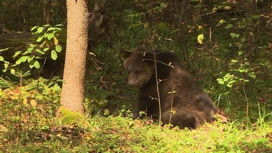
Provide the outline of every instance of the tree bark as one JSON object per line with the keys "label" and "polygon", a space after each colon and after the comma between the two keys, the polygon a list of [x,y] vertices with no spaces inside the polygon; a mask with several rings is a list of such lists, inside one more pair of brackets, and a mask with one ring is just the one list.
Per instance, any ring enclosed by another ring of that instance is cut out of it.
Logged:
{"label": "tree bark", "polygon": [[51,5],[51,0],[44,0],[43,3],[43,9],[44,23],[46,24],[50,24],[51,22],[51,11],[50,13]]}
{"label": "tree bark", "polygon": [[86,0],[67,0],[67,41],[65,62],[64,69],[62,93],[61,94],[61,105],[66,108],[70,109],[71,111],[75,111],[80,113],[84,113],[83,101],[84,97],[84,81],[86,65],[86,57],[88,42],[88,13],[87,4]]}

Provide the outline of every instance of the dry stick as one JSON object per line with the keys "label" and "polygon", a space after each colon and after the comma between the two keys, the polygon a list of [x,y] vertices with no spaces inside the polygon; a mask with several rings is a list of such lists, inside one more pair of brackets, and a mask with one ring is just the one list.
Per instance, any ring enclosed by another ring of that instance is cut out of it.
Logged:
{"label": "dry stick", "polygon": [[[171,66],[169,67],[173,68],[175,67],[170,64],[172,63],[167,64],[163,62],[159,61],[157,61],[156,57],[157,53],[155,53],[154,47],[152,50],[154,52],[152,53],[154,58],[154,66],[155,70],[156,86],[157,94],[158,98],[157,99],[159,107],[159,126],[161,126],[162,122],[162,117],[161,102],[160,98],[159,83],[162,81],[164,80],[159,80],[158,76],[157,67],[157,62],[163,64],[167,66]],[[171,113],[170,117],[169,122],[170,123],[172,115],[173,109],[172,111],[173,97],[172,95],[171,111],[170,113]],[[173,91],[171,92],[174,92],[175,85],[174,87],[173,85]],[[146,60],[148,60],[147,58]]]}
{"label": "dry stick", "polygon": [[162,119],[161,105],[160,94],[159,87],[159,83],[160,83],[158,79],[157,66],[156,54],[154,49],[152,49],[153,53],[154,61],[155,74],[156,80],[156,85],[157,93],[158,99],[157,97],[159,108],[159,125],[160,127],[162,123],[160,122],[162,122],[161,117]]}
{"label": "dry stick", "polygon": [[174,94],[175,90],[174,92],[175,86],[174,84],[172,91],[174,93],[170,93],[172,94],[171,98],[171,102],[170,111],[169,123],[170,125],[171,121],[173,112],[173,108],[172,105],[173,107]]}
{"label": "dry stick", "polygon": [[[180,84],[174,84],[171,92],[167,92],[172,95],[171,97],[172,99],[171,100],[170,111],[169,124],[171,124],[171,120],[173,115],[174,114],[178,113],[173,109],[174,95],[177,91],[175,89],[176,85],[182,85]],[[174,69],[174,66],[173,67]]]}
{"label": "dry stick", "polygon": [[249,112],[249,103],[247,95],[245,89],[245,82],[243,82],[243,89],[244,97],[246,101],[246,114],[247,122],[247,126],[248,128],[250,123]]}
{"label": "dry stick", "polygon": [[235,91],[242,97],[243,97],[246,103],[246,119],[247,121],[246,120],[247,128],[251,122],[249,116],[249,103],[247,95],[245,89],[245,82],[243,82],[243,94],[238,91]]}
{"label": "dry stick", "polygon": [[[175,67],[170,64],[172,63],[167,64],[161,61],[156,61],[156,63],[160,63],[170,67],[173,68]],[[155,60],[149,59],[143,59],[143,61],[153,61]],[[153,54],[153,53],[152,52],[152,54]],[[157,53],[156,54],[157,56]]]}

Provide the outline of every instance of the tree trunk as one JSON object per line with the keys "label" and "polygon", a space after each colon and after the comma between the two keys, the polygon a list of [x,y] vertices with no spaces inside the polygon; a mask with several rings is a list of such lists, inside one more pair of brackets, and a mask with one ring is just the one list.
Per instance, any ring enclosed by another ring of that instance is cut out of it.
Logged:
{"label": "tree trunk", "polygon": [[51,7],[51,0],[44,0],[43,3],[43,9],[44,23],[46,24],[50,24],[51,22],[50,23],[51,19],[51,11],[50,13]]}
{"label": "tree trunk", "polygon": [[84,82],[86,62],[86,56],[88,43],[88,13],[87,4],[86,0],[67,0],[67,41],[65,63],[64,67],[63,84],[61,98],[61,105],[64,107],[77,112],[84,113],[83,103],[84,93]]}

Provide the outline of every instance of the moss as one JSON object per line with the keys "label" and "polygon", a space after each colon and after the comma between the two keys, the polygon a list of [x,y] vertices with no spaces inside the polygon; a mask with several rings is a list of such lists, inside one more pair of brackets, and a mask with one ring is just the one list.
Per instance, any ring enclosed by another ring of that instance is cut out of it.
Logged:
{"label": "moss", "polygon": [[86,127],[88,124],[83,114],[82,114],[78,112],[71,111],[71,110],[62,106],[61,106],[58,111],[58,123],[60,123],[62,125],[77,125],[77,126],[86,128]]}

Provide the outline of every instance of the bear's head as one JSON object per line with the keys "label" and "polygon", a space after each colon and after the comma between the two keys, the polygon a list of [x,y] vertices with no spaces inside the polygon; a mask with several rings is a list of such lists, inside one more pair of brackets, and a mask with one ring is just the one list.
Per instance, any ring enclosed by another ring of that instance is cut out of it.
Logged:
{"label": "bear's head", "polygon": [[128,51],[122,50],[121,52],[122,56],[124,59],[124,67],[125,69],[128,73],[128,85],[131,86],[139,88],[143,87],[151,78],[154,73],[154,65],[153,54],[140,49],[137,49],[132,51]]}

